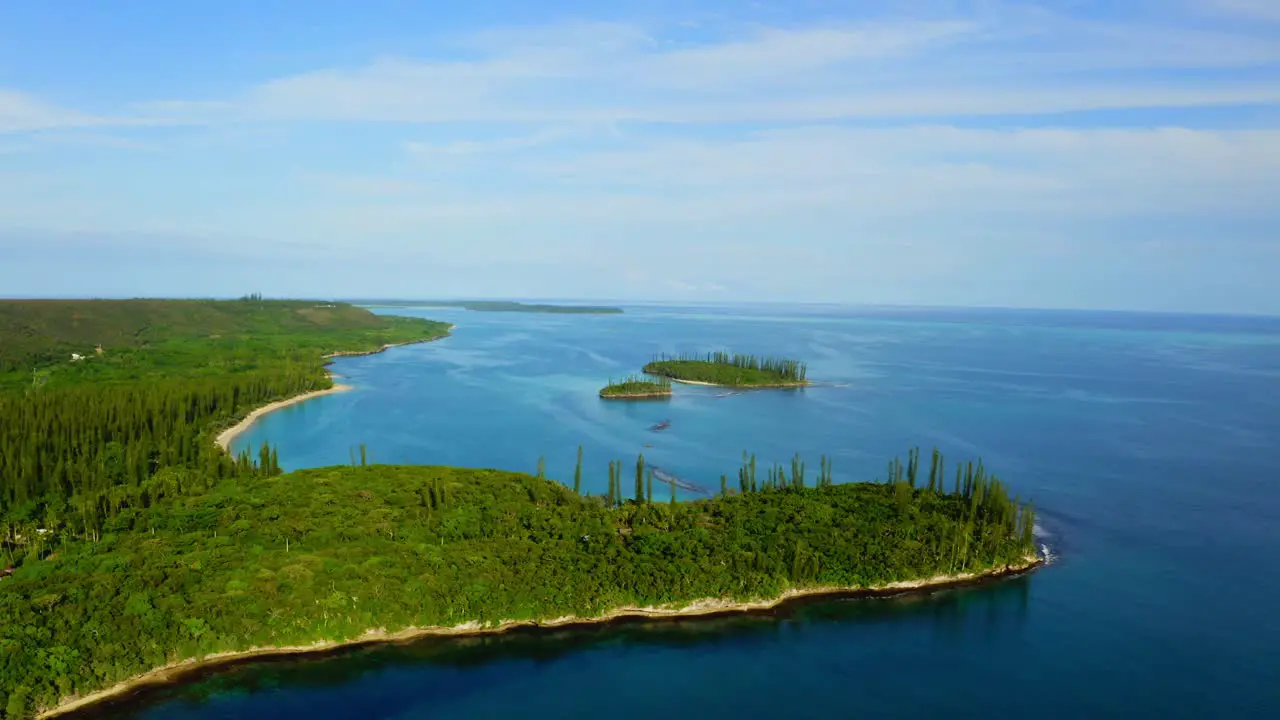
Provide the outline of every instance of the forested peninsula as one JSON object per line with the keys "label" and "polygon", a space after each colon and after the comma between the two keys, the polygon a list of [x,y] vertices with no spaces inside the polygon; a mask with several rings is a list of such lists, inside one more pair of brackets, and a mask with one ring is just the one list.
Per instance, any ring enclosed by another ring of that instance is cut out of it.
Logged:
{"label": "forested peninsula", "polygon": [[686,354],[677,356],[659,355],[643,367],[643,373],[664,377],[680,382],[741,388],[790,388],[808,386],[806,365],[800,361],[723,352],[712,352],[704,355]]}
{"label": "forested peninsula", "polygon": [[812,479],[800,459],[758,470],[754,456],[745,456],[734,481],[723,475],[717,496],[690,502],[654,496],[654,471],[637,457],[631,492],[620,460],[609,460],[609,493],[581,493],[583,475],[606,460],[580,461],[572,484],[496,470],[356,464],[282,474],[273,448],[232,458],[213,442],[218,432],[260,405],[326,386],[323,355],[444,336],[448,324],[379,316],[342,304],[272,302],[250,297],[240,301],[124,301],[0,304],[5,383],[0,383],[0,539],[0,708],[7,719],[47,714],[121,690],[156,668],[190,668],[211,657],[327,647],[340,643],[419,634],[495,631],[519,623],[587,622],[629,613],[658,616],[758,607],[801,594],[920,587],[1020,571],[1036,564],[1032,541],[1033,513],[978,463],[957,465],[955,479],[936,450],[926,472],[916,451],[877,482],[835,484],[826,458]]}

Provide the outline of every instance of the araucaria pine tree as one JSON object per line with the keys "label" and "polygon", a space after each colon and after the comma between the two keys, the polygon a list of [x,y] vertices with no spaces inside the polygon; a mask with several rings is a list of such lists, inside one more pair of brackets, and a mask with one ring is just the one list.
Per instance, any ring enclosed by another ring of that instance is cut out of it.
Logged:
{"label": "araucaria pine tree", "polygon": [[636,503],[642,503],[645,498],[644,485],[645,463],[643,452],[638,457],[636,465],[635,480],[635,490],[634,499]]}
{"label": "araucaria pine tree", "polygon": [[574,475],[574,490],[575,494],[581,494],[582,465],[583,463],[583,449],[582,445],[579,445],[577,451],[577,458]]}
{"label": "araucaria pine tree", "polygon": [[610,460],[609,465],[608,477],[609,483],[608,488],[608,501],[611,506],[616,504],[616,486],[615,467],[616,461]]}

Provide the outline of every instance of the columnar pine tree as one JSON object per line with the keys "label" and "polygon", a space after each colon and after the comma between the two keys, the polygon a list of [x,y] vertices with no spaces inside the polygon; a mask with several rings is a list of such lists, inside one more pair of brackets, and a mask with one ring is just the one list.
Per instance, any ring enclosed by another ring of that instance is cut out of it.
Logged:
{"label": "columnar pine tree", "polygon": [[574,475],[574,493],[580,495],[581,493],[582,468],[583,460],[583,448],[580,444],[577,449],[577,458]]}
{"label": "columnar pine tree", "polygon": [[611,460],[609,463],[608,480],[609,478],[608,491],[609,505],[614,505],[616,500],[616,492],[615,465],[615,461]]}
{"label": "columnar pine tree", "polygon": [[634,499],[636,503],[641,503],[645,500],[644,484],[645,462],[643,453],[640,453],[637,460],[635,475],[635,490]]}

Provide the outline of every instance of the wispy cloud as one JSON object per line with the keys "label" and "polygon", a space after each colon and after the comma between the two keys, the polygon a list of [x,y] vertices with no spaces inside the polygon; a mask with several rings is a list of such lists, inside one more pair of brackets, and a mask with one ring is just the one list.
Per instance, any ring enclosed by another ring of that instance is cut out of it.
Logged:
{"label": "wispy cloud", "polygon": [[166,125],[175,122],[168,118],[145,114],[126,113],[106,115],[83,112],[58,106],[41,100],[27,93],[0,88],[0,133],[20,133],[56,130],[112,127],[133,127]]}
{"label": "wispy cloud", "polygon": [[[62,94],[49,101],[30,88],[0,89],[0,130],[20,152],[3,156],[1,220],[9,225],[232,238],[248,249],[263,237],[304,240],[354,263],[366,254],[429,267],[488,269],[494,260],[618,281],[638,291],[686,296],[736,292],[781,267],[855,266],[858,287],[892,294],[905,285],[882,268],[897,263],[940,279],[996,264],[1013,284],[1020,265],[1054,267],[1098,256],[1139,267],[1150,259],[1162,220],[1182,238],[1217,236],[1196,223],[1239,221],[1242,237],[1263,238],[1280,223],[1272,199],[1280,194],[1280,34],[1273,32],[1280,5],[1264,0],[1138,0],[1110,5],[1049,0],[1036,3],[974,0],[904,3],[874,0],[869,3],[752,7],[732,14],[606,22],[570,21],[539,26],[480,28],[406,42],[385,53],[335,52],[333,63],[269,70],[173,95],[127,98],[105,92],[79,110]],[[95,160],[121,149],[116,165],[84,162],[83,153],[58,151],[73,143],[93,146]],[[1176,245],[1212,266],[1211,243]],[[638,246],[651,253],[627,263],[630,280],[613,271]],[[678,271],[660,253],[679,254]]]}
{"label": "wispy cloud", "polygon": [[[1280,45],[1271,34],[1237,26],[1200,28],[1152,19],[1109,22],[1068,16],[1032,6],[996,5],[970,16],[778,26],[725,26],[718,32],[675,41],[665,34],[669,27],[590,22],[490,30],[455,39],[431,58],[382,57],[362,66],[319,70],[267,80],[235,97],[136,103],[132,111],[167,122],[298,121],[421,123],[486,122],[535,123],[621,121],[666,123],[789,122],[912,115],[932,117],[1051,113],[1121,108],[1182,107],[1278,102],[1280,87],[1274,80],[1148,76],[1147,71],[1181,68],[1207,70],[1273,67],[1280,63]],[[1217,0],[1224,8],[1265,14],[1267,5],[1246,0]],[[27,111],[31,127],[53,112]]]}
{"label": "wispy cloud", "polygon": [[102,124],[102,120],[92,116],[61,108],[42,102],[24,93],[0,89],[0,132],[20,132],[53,128],[78,127],[87,127]]}
{"label": "wispy cloud", "polygon": [[[594,152],[565,147],[553,158],[492,157],[471,169],[483,175],[516,179],[510,190],[495,189],[480,195],[449,187],[449,167],[415,192],[398,183],[385,197],[410,202],[400,209],[382,202],[352,216],[351,224],[390,231],[448,219],[515,217],[609,222],[734,220],[814,212],[909,217],[923,212],[1048,213],[1055,215],[1228,212],[1268,212],[1267,196],[1280,194],[1280,130],[1214,131],[1172,127],[1151,129],[968,129],[949,126],[913,126],[875,129],[834,126],[808,126],[713,138],[651,138],[634,140],[621,149]],[[340,214],[352,211],[339,200],[329,210]]]}

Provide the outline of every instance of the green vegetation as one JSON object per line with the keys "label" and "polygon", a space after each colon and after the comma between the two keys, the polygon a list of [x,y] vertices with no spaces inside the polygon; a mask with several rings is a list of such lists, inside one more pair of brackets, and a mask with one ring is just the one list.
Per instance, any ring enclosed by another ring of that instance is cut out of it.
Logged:
{"label": "green vegetation", "polygon": [[616,307],[543,304],[528,304],[511,301],[375,301],[362,304],[372,307],[378,306],[389,307],[451,307],[484,312],[516,312],[562,314],[622,314],[623,310]]}
{"label": "green vegetation", "polygon": [[[383,318],[350,306],[316,307],[314,303],[243,301],[145,301],[0,301],[0,347],[15,382],[0,386],[0,519],[16,524],[46,522],[75,510],[94,516],[134,495],[152,493],[151,486],[178,481],[177,470],[197,470],[202,484],[254,470],[242,460],[227,457],[212,442],[217,433],[268,402],[332,386],[320,354],[330,350],[370,351],[391,343],[440,337],[448,332],[447,324],[403,318]],[[69,349],[102,346],[103,350],[71,363]]]}
{"label": "green vegetation", "polygon": [[[217,432],[266,402],[330,386],[322,355],[338,351],[361,352],[447,334],[447,324],[378,316],[348,305],[269,301],[251,295],[238,301],[0,301],[0,518],[0,716],[20,718],[167,663],[217,652],[352,638],[368,630],[598,614],[622,606],[680,603],[706,597],[742,600],[769,597],[793,588],[865,586],[1001,567],[1031,554],[1033,515],[978,463],[959,466],[952,491],[943,491],[944,462],[935,450],[927,485],[918,482],[920,452],[890,463],[886,482],[835,485],[826,457],[811,487],[800,456],[757,475],[756,456],[745,454],[735,490],[723,475],[719,497],[677,504],[675,480],[637,457],[633,489],[624,491],[623,461],[610,461],[608,496],[584,496],[581,446],[571,489],[545,478],[546,458],[538,458],[536,476],[491,470],[375,465],[365,445],[351,449],[351,466],[281,474],[278,454],[268,446],[232,459],[212,442]],[[803,367],[747,359],[719,364],[803,378]],[[669,482],[669,501],[654,503],[653,479]]]}
{"label": "green vegetation", "polygon": [[734,387],[793,387],[807,385],[805,364],[799,361],[720,352],[713,352],[705,355],[687,354],[676,356],[660,355],[644,366],[643,372],[678,380]]}
{"label": "green vegetation", "polygon": [[[338,350],[359,351],[376,349],[384,345],[436,338],[448,334],[449,324],[413,318],[380,316],[352,305],[301,301],[265,301],[247,298],[233,301],[194,300],[0,300],[0,391],[42,385],[96,384],[196,377],[218,378],[293,364],[318,365],[321,354]],[[72,353],[85,359],[73,362]]]}
{"label": "green vegetation", "polygon": [[[600,614],[617,607],[680,603],[707,596],[740,600],[773,597],[790,588],[871,586],[1020,562],[1030,551],[1031,512],[1009,501],[1001,486],[977,470],[968,472],[962,495],[908,486],[906,482],[803,486],[803,473],[747,492],[683,503],[622,502],[616,482],[614,499],[579,496],[561,484],[517,473],[435,467],[367,466],[306,470],[280,476],[232,477],[206,487],[194,470],[175,473],[174,492],[126,501],[101,518],[100,535],[86,534],[74,512],[38,536],[30,526],[5,529],[5,552],[19,567],[0,589],[0,707],[48,708],[67,695],[100,689],[165,663],[216,652],[354,638],[367,630]],[[619,482],[622,463],[612,463]]]}
{"label": "green vegetation", "polygon": [[616,382],[610,378],[609,384],[600,390],[600,397],[608,399],[630,399],[663,398],[670,397],[672,393],[670,379],[662,376],[648,377],[633,375]]}

